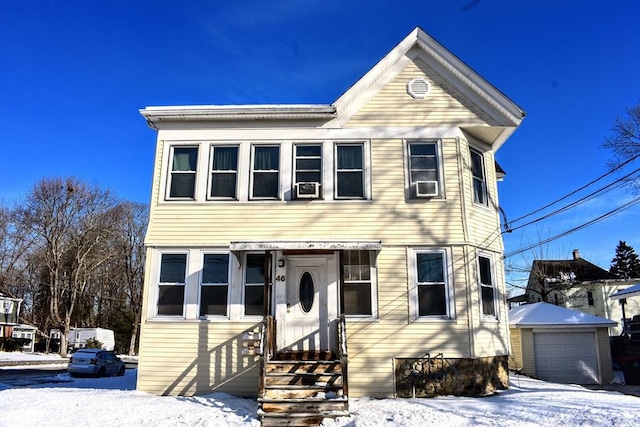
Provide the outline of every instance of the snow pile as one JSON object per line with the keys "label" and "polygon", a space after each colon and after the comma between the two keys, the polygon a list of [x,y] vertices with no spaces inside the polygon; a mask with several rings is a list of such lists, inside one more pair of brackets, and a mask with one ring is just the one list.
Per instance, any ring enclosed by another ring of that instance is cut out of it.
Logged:
{"label": "snow pile", "polygon": [[[52,382],[24,387],[16,387],[1,383],[11,372],[0,372],[0,426],[42,427],[51,425],[116,426],[131,427],[156,426],[252,426],[259,427],[259,422],[256,416],[258,405],[255,400],[234,397],[224,393],[217,393],[195,397],[156,396],[135,390],[137,370],[127,370],[125,377],[93,378],[71,378],[66,373],[52,374]],[[326,419],[322,425],[328,427],[371,427],[535,426],[546,425],[583,426],[637,426],[640,418],[640,398],[604,391],[592,391],[580,386],[549,383],[520,376],[512,376],[510,389],[493,396],[482,398],[442,397],[430,399],[381,399],[363,398],[350,400],[351,418]]]}

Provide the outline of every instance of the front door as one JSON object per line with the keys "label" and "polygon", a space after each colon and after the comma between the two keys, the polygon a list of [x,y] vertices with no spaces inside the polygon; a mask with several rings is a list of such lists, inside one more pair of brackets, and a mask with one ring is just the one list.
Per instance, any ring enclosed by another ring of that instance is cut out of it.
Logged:
{"label": "front door", "polygon": [[335,279],[335,273],[332,275],[328,265],[336,265],[330,261],[332,256],[323,257],[313,256],[296,256],[287,258],[287,263],[285,283],[280,285],[279,293],[276,297],[277,304],[278,346],[279,350],[310,351],[328,350],[332,349],[335,343],[335,321],[337,310],[337,285]]}

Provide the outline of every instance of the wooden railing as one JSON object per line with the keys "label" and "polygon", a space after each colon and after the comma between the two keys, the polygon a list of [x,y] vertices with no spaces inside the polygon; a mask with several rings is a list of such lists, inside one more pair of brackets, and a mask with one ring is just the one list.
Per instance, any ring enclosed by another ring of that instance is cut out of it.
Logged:
{"label": "wooden railing", "polygon": [[[345,316],[343,313],[338,320],[337,327],[338,356],[341,363],[342,373],[343,391],[343,395],[348,398],[348,361],[347,338],[346,323]],[[348,406],[344,408],[348,410]]]}
{"label": "wooden railing", "polygon": [[266,372],[267,364],[273,357],[276,351],[276,338],[275,319],[270,315],[265,315],[263,322],[259,353],[260,357],[260,367],[259,390],[259,397],[264,397]]}

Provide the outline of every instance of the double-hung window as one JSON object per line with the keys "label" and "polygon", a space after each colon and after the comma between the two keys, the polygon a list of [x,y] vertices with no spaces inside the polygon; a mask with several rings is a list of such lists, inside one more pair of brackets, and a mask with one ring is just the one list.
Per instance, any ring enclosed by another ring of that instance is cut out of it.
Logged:
{"label": "double-hung window", "polygon": [[210,316],[226,316],[227,314],[229,287],[229,254],[204,254],[203,259],[202,278],[200,290],[200,310],[199,314],[201,317]]}
{"label": "double-hung window", "polygon": [[496,317],[496,292],[493,274],[492,271],[492,263],[490,258],[483,256],[478,256],[478,265],[480,284],[481,299],[482,315],[485,317]]}
{"label": "double-hung window", "polygon": [[295,175],[294,177],[295,185],[306,183],[313,183],[319,187],[322,183],[322,166],[323,162],[322,155],[322,145],[318,144],[311,145],[307,144],[295,145],[295,157],[294,161]]}
{"label": "double-hung window", "polygon": [[169,179],[169,192],[168,197],[171,199],[195,199],[196,177],[196,172],[198,151],[198,147],[191,147],[173,146],[171,158],[172,158],[171,171]]}
{"label": "double-hung window", "polygon": [[157,315],[178,316],[183,316],[186,277],[187,253],[163,253],[161,255],[160,278],[159,276],[157,311]]}
{"label": "double-hung window", "polygon": [[437,142],[429,142],[422,141],[418,142],[408,142],[410,198],[421,198],[442,197],[442,186],[440,182],[439,157],[439,148]]}
{"label": "double-hung window", "polygon": [[412,275],[413,284],[411,288],[410,296],[412,301],[412,310],[414,318],[440,318],[444,319],[453,317],[449,283],[450,279],[447,264],[447,251],[435,249],[433,250],[417,250],[413,251],[414,257],[412,261],[414,265]]}
{"label": "double-hung window", "polygon": [[482,154],[475,150],[471,149],[471,169],[473,181],[473,191],[474,203],[484,205],[488,205],[487,190],[486,177],[484,164],[484,160]]}
{"label": "double-hung window", "polygon": [[372,316],[372,286],[370,252],[354,250],[352,251],[344,251],[342,256],[343,274],[344,314],[355,316]]}
{"label": "double-hung window", "polygon": [[244,287],[244,316],[263,315],[264,288],[265,278],[265,254],[247,254],[246,259]]}
{"label": "double-hung window", "polygon": [[255,145],[253,149],[252,174],[252,181],[251,198],[256,199],[279,199],[280,172],[280,146],[277,145],[273,146]]}
{"label": "double-hung window", "polygon": [[211,173],[210,180],[209,197],[213,199],[236,199],[238,170],[238,146],[220,146],[216,145],[212,147],[211,162]]}
{"label": "double-hung window", "polygon": [[364,149],[363,144],[336,144],[335,159],[336,170],[335,175],[335,197],[338,199],[365,199]]}

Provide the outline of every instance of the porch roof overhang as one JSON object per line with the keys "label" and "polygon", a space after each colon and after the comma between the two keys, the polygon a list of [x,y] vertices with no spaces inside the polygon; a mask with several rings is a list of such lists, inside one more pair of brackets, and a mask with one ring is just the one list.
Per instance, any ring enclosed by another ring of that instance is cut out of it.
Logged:
{"label": "porch roof overhang", "polygon": [[251,251],[262,251],[271,250],[275,251],[284,250],[371,250],[380,251],[382,248],[381,241],[367,240],[307,240],[305,241],[234,241],[230,242],[230,249],[232,252]]}

